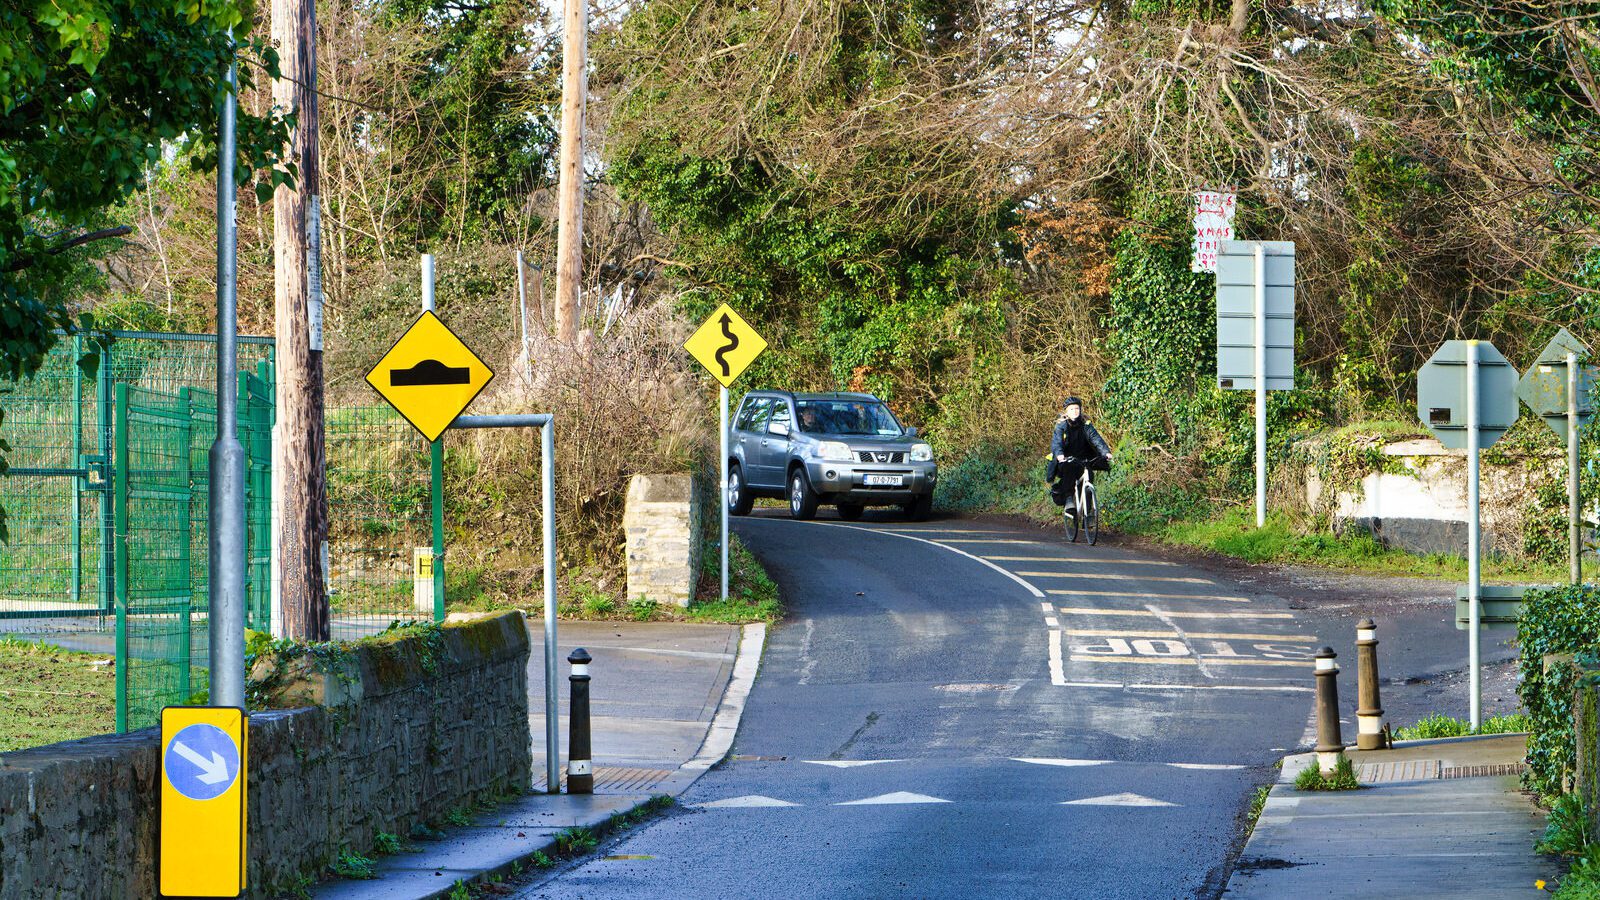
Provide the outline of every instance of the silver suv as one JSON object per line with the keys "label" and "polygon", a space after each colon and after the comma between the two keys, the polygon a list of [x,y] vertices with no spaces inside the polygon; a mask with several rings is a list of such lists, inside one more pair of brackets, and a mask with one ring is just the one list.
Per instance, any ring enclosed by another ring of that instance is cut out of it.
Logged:
{"label": "silver suv", "polygon": [[916,428],[905,429],[883,402],[868,393],[799,394],[777,391],[748,392],[731,424],[729,439],[729,481],[726,501],[732,515],[747,515],[758,496],[788,499],[792,518],[811,519],[820,503],[834,503],[842,519],[858,519],[866,506],[899,505],[910,519],[923,519],[929,512],[938,471],[929,445],[917,439]]}

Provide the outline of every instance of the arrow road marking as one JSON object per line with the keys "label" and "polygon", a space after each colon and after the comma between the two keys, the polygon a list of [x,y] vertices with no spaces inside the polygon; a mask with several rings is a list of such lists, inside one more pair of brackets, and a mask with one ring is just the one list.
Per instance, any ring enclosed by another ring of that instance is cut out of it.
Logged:
{"label": "arrow road marking", "polygon": [[896,759],[886,759],[884,760],[803,760],[807,763],[838,768],[849,768],[901,761]]}
{"label": "arrow road marking", "polygon": [[718,808],[769,808],[792,807],[799,805],[794,803],[760,795],[747,795],[693,805],[697,807],[709,809]]}
{"label": "arrow road marking", "polygon": [[942,803],[948,803],[952,801],[921,794],[901,791],[858,800],[841,802],[833,805],[845,806],[850,805],[896,805]]}
{"label": "arrow road marking", "polygon": [[1106,806],[1139,807],[1172,807],[1176,804],[1128,792],[1064,802],[1059,805],[1083,805]]}
{"label": "arrow road marking", "polygon": [[207,785],[215,785],[230,779],[227,764],[219,752],[213,751],[209,761],[181,741],[175,741],[172,749],[179,755],[199,768],[202,773],[196,779],[201,783]]}

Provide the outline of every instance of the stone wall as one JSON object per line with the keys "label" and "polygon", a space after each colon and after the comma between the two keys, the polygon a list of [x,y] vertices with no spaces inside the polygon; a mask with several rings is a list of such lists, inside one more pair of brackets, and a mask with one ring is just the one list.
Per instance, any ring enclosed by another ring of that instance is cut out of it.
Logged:
{"label": "stone wall", "polygon": [[[1466,491],[1466,463],[1464,451],[1447,449],[1430,438],[1401,441],[1383,446],[1382,454],[1396,464],[1363,476],[1357,489],[1334,491],[1324,484],[1315,466],[1307,467],[1292,499],[1314,513],[1329,513],[1337,525],[1353,525],[1369,531],[1384,545],[1421,553],[1465,554],[1468,513]],[[1554,470],[1564,473],[1564,458],[1533,458],[1510,465],[1481,465],[1480,502],[1484,547],[1490,553],[1521,555],[1523,520],[1534,502],[1534,487]]]}
{"label": "stone wall", "polygon": [[[327,705],[251,713],[249,743],[249,897],[270,897],[325,869],[342,848],[368,854],[378,831],[406,836],[417,823],[434,822],[481,799],[529,788],[531,766],[526,674],[529,640],[520,612],[447,625],[433,639],[414,635],[370,640],[314,666],[306,657],[278,668],[263,660],[254,674],[271,673],[274,695],[284,700],[321,698]],[[109,735],[0,755],[0,900],[67,897],[122,898],[155,897],[159,731],[149,729],[124,735]]]}
{"label": "stone wall", "polygon": [[701,505],[694,478],[689,475],[633,475],[630,481],[624,517],[627,566],[627,600],[632,601],[645,599],[687,607],[695,595],[700,571],[702,546]]}

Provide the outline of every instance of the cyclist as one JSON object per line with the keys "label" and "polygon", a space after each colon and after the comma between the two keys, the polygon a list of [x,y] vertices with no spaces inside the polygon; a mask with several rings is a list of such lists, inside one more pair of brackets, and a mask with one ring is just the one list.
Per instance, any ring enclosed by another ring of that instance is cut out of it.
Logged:
{"label": "cyclist", "polygon": [[[1076,396],[1067,396],[1062,403],[1063,410],[1055,426],[1052,442],[1052,477],[1059,477],[1059,492],[1064,499],[1067,514],[1075,512],[1075,485],[1086,467],[1099,470],[1108,470],[1112,459],[1109,447],[1095,428],[1082,414],[1082,400]],[[1057,493],[1057,487],[1053,486],[1053,494]]]}

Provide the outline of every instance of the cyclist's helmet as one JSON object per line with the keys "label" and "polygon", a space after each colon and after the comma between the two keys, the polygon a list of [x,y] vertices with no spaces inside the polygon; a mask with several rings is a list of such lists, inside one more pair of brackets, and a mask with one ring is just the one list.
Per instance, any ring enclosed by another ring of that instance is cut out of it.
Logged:
{"label": "cyclist's helmet", "polygon": [[1068,396],[1063,400],[1062,405],[1063,410],[1073,405],[1078,405],[1081,409],[1083,405],[1081,398],[1074,396]]}

